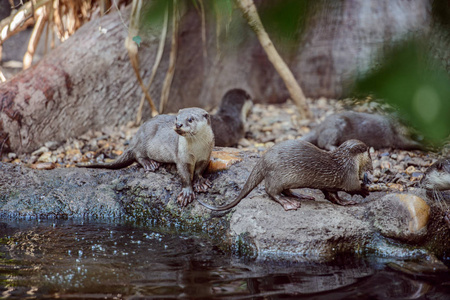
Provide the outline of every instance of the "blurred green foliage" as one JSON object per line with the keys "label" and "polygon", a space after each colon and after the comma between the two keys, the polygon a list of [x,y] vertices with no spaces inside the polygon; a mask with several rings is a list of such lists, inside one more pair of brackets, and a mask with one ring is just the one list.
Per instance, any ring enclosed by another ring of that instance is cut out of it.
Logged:
{"label": "blurred green foliage", "polygon": [[388,51],[379,67],[362,78],[358,79],[355,86],[355,91],[358,96],[371,94],[386,101],[398,109],[401,113],[401,117],[410,125],[419,131],[425,137],[425,141],[435,145],[441,144],[450,134],[450,76],[439,62],[430,57],[426,44],[416,39],[412,39],[398,44]]}
{"label": "blurred green foliage", "polygon": [[144,14],[144,24],[151,28],[157,29],[162,27],[164,22],[164,17],[166,9],[169,7],[171,13],[171,9],[173,1],[165,0],[153,0],[151,1],[145,1]]}
{"label": "blurred green foliage", "polygon": [[268,34],[274,42],[282,47],[289,47],[296,46],[305,26],[305,21],[308,15],[315,6],[317,6],[320,1],[301,0],[285,0],[281,1],[262,1],[258,8],[261,20]]}
{"label": "blurred green foliage", "polygon": [[[320,2],[307,0],[266,0],[258,2],[258,12],[266,30],[276,46],[282,50],[291,50],[298,45],[298,40],[303,30],[306,18],[311,9],[316,6]],[[233,50],[246,40],[250,31],[244,19],[234,0],[204,0],[178,1],[174,4],[182,5],[188,9],[194,7],[200,14],[203,6],[207,22],[207,32],[215,31],[217,40],[222,43],[217,42],[217,46],[227,50]],[[165,0],[152,0],[145,3],[144,23],[147,27],[158,30],[162,26],[166,7],[169,9],[169,18],[171,18],[173,1]]]}

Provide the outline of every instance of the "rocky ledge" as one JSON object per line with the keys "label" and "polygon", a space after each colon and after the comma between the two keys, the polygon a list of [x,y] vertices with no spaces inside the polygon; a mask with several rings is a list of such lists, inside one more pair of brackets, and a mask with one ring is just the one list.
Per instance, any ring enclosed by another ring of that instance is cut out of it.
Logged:
{"label": "rocky ledge", "polygon": [[[68,168],[57,168],[50,170],[39,170],[10,163],[0,163],[0,218],[40,217],[75,218],[117,218],[162,225],[179,227],[183,229],[206,233],[217,242],[219,246],[236,254],[250,257],[304,260],[327,260],[344,253],[371,254],[400,257],[448,257],[450,249],[450,229],[442,218],[446,208],[427,197],[424,191],[415,187],[406,187],[402,193],[376,190],[368,197],[352,196],[358,204],[351,206],[339,206],[326,201],[320,191],[306,189],[301,192],[315,197],[316,201],[304,201],[297,211],[284,211],[280,205],[270,199],[261,185],[232,210],[220,214],[211,212],[195,201],[185,208],[180,207],[175,200],[181,189],[181,183],[174,169],[169,166],[161,167],[158,171],[146,173],[136,165],[119,170]],[[207,176],[214,184],[208,193],[197,194],[198,199],[218,205],[232,201],[238,194],[260,155],[254,152],[231,149],[216,149],[213,170]],[[219,159],[225,154],[227,162],[232,156],[235,163],[226,170]],[[350,195],[343,193],[342,198],[349,199]]]}

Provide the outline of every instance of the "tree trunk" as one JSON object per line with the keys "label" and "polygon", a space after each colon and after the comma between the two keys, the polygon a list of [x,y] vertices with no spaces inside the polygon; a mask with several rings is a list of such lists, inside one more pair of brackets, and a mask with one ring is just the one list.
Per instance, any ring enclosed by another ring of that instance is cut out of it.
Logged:
{"label": "tree trunk", "polygon": [[[17,75],[9,81],[0,85],[0,152],[9,149],[18,153],[33,151],[47,141],[63,141],[70,137],[81,135],[89,129],[97,129],[109,124],[117,125],[126,123],[134,118],[139,104],[138,98],[141,93],[123,42],[127,36],[127,29],[121,21],[118,13],[112,13],[104,17],[93,20],[81,28],[71,38],[48,54],[37,64]],[[150,50],[142,53],[142,72],[147,72],[150,66],[147,62],[153,53],[150,46]],[[123,19],[129,17],[129,9],[121,11]]]}

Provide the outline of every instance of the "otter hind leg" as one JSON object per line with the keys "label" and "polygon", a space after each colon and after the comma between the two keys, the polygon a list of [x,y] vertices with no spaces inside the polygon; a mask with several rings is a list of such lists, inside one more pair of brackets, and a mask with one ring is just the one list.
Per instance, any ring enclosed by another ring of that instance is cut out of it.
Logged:
{"label": "otter hind leg", "polygon": [[286,211],[291,210],[296,210],[300,208],[301,204],[300,202],[289,198],[290,197],[284,197],[280,195],[284,192],[279,192],[277,191],[272,189],[266,185],[266,191],[272,199],[279,203]]}
{"label": "otter hind leg", "polygon": [[345,206],[346,205],[353,205],[357,203],[353,201],[344,201],[338,196],[337,192],[332,192],[325,190],[321,190],[325,196],[325,199],[331,202],[336,204]]}
{"label": "otter hind leg", "polygon": [[269,194],[274,200],[283,206],[283,207],[286,211],[291,210],[296,210],[301,207],[301,203],[300,202],[295,200],[289,199],[289,197],[283,197],[279,195],[273,195]]}
{"label": "otter hind leg", "polygon": [[160,164],[160,163],[145,157],[139,157],[135,160],[137,160],[139,164],[143,166],[143,167],[146,172],[149,171],[153,172],[155,171],[159,168]]}
{"label": "otter hind leg", "polygon": [[[269,173],[265,178],[265,189],[267,193],[270,197],[281,205],[283,206],[283,207],[286,211],[290,210],[294,210],[299,209],[301,205],[300,202],[289,198],[290,197],[282,196],[280,195],[284,194],[285,196],[285,191],[287,191],[288,190],[283,187],[285,186],[280,185],[280,181],[277,179],[272,177]],[[286,192],[290,194],[290,191]]]}
{"label": "otter hind leg", "polygon": [[287,189],[283,191],[282,190],[282,194],[288,197],[291,197],[296,198],[300,200],[315,200],[315,198],[311,196],[309,196],[294,192],[292,190],[288,189]]}

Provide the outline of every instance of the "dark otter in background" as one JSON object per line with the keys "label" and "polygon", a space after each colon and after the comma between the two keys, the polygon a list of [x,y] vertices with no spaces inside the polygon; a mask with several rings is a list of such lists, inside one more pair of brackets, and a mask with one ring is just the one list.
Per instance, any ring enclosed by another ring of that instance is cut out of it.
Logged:
{"label": "dark otter in background", "polygon": [[211,126],[210,115],[205,110],[198,108],[186,108],[179,111],[177,116],[171,115],[159,115],[145,122],[139,129],[131,141],[128,149],[113,162],[109,163],[77,164],[78,167],[97,168],[117,169],[126,167],[137,161],[147,171],[154,171],[159,167],[160,163],[175,163],[182,182],[182,190],[177,199],[180,204],[185,206],[194,200],[195,196],[192,182],[195,176],[196,180],[194,187],[197,192],[205,192],[211,185],[209,181],[201,176],[208,165],[214,142],[214,138]]}
{"label": "dark otter in background", "polygon": [[251,98],[248,93],[241,89],[231,89],[222,97],[220,108],[216,114],[211,115],[212,128],[214,133],[216,146],[224,147],[235,146],[245,134],[245,127],[246,119],[253,105]]}
{"label": "dark otter in background", "polygon": [[395,148],[407,150],[419,150],[423,149],[422,145],[406,136],[406,128],[397,121],[395,119],[380,115],[350,111],[345,112],[330,115],[320,124],[308,134],[301,138],[301,139],[309,142],[323,149],[330,150],[334,149],[347,140],[352,139],[357,139],[363,142],[368,146],[376,149],[383,148]]}
{"label": "dark otter in background", "polygon": [[[296,209],[300,207],[300,202],[290,200],[289,197],[314,200],[313,197],[293,193],[290,189],[299,188],[307,188],[320,189],[324,194],[326,199],[334,203],[342,205],[354,204],[354,202],[343,202],[338,196],[337,191],[344,191],[350,194],[358,194],[366,197],[369,193],[365,185],[368,181],[366,172],[372,171],[373,167],[368,148],[365,144],[357,140],[351,140],[344,142],[341,146],[330,152],[322,150],[307,142],[299,140],[288,140],[275,145],[267,151],[255,166],[237,198],[229,204],[217,208],[199,201],[204,206],[212,210],[220,211],[229,209],[235,206],[253,190],[264,179],[266,192],[286,210]],[[363,186],[360,182],[361,178],[364,182]],[[282,193],[285,197],[280,196]]]}
{"label": "dark otter in background", "polygon": [[444,159],[440,159],[431,165],[425,172],[423,177],[420,182],[421,187],[427,190],[427,196],[431,198],[440,203],[442,209],[447,211],[444,216],[444,219],[450,228],[450,210],[446,202],[442,193],[444,191],[450,191],[450,158],[446,158]]}

